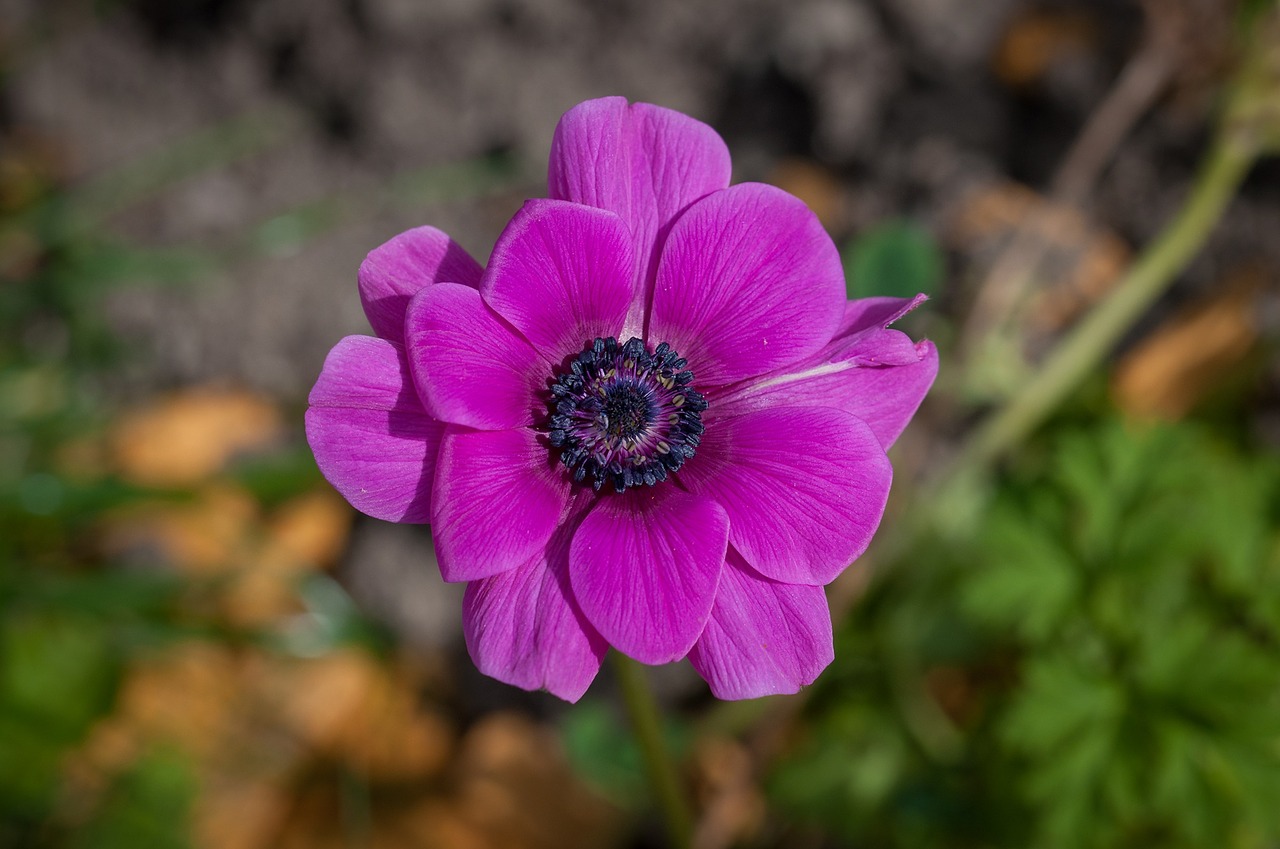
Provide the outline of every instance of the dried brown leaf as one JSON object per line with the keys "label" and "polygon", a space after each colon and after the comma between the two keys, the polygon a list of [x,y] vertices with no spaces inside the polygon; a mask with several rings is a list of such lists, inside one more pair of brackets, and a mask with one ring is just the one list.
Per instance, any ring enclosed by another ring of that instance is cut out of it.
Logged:
{"label": "dried brown leaf", "polygon": [[205,486],[188,501],[146,503],[111,515],[104,520],[100,536],[105,549],[114,555],[142,554],[149,553],[187,574],[199,576],[225,575],[242,566],[247,560],[251,545],[251,536],[259,521],[259,507],[246,492],[230,484],[216,483]]}
{"label": "dried brown leaf", "polygon": [[137,484],[162,487],[187,486],[197,483],[218,471],[237,455],[266,447],[279,439],[283,431],[281,415],[274,405],[264,398],[244,391],[203,388],[184,391],[128,415],[116,427],[112,436],[113,456],[120,475]]}
{"label": "dried brown leaf", "polygon": [[1116,405],[1128,414],[1140,418],[1174,420],[1184,417],[1206,396],[1222,383],[1224,376],[1245,359],[1257,342],[1255,295],[1263,282],[1259,275],[1252,273],[1223,288],[1223,293],[1184,311],[1152,332],[1122,359],[1116,369],[1112,387]]}
{"label": "dried brown leaf", "polygon": [[462,818],[487,834],[492,846],[558,849],[562,847],[596,847],[609,844],[616,830],[616,812],[574,776],[552,731],[514,713],[491,714],[475,725],[464,739],[456,766],[457,783],[455,797]]}
{"label": "dried brown leaf", "polygon": [[838,178],[827,169],[810,160],[794,158],[781,161],[767,177],[767,182],[801,199],[817,216],[827,230],[837,230],[844,225],[845,211],[843,194]]}
{"label": "dried brown leaf", "polygon": [[264,547],[269,557],[290,560],[297,563],[327,566],[336,561],[346,546],[353,517],[352,511],[345,501],[333,491],[326,488],[303,494],[282,505],[269,519]]}
{"label": "dried brown leaf", "polygon": [[764,821],[767,805],[756,779],[752,755],[742,743],[728,738],[706,737],[698,741],[693,759],[701,811],[694,843],[695,849],[719,849],[748,842],[757,835]]}
{"label": "dried brown leaf", "polygon": [[1093,49],[1097,40],[1097,28],[1091,17],[1081,11],[1033,9],[1014,17],[995,49],[991,62],[993,73],[1005,84],[1014,88],[1026,88],[1038,82],[1054,64],[1068,57]]}
{"label": "dried brown leaf", "polygon": [[[975,258],[976,265],[990,264],[993,257],[1000,257],[1012,242],[1023,239],[1032,260],[1023,271],[1036,284],[1019,308],[1020,324],[1029,338],[1050,335],[1067,326],[1111,289],[1128,267],[1131,252],[1125,242],[1111,232],[1099,227],[1072,205],[1053,202],[1024,185],[1004,181],[974,192],[957,210],[950,223],[949,236],[961,249]],[[1020,284],[1027,281],[1005,281]]]}
{"label": "dried brown leaf", "polygon": [[451,725],[419,697],[418,676],[405,663],[390,667],[362,652],[347,650],[291,666],[264,683],[286,727],[320,755],[338,761],[371,781],[399,781],[427,778],[442,770],[452,753],[454,733]]}

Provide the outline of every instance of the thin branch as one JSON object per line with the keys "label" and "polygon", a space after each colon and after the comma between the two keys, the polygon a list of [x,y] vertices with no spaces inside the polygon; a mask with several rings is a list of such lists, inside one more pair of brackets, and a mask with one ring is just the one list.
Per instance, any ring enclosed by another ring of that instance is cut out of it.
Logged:
{"label": "thin branch", "polygon": [[1050,226],[1055,206],[1060,204],[1083,205],[1118,146],[1165,89],[1177,64],[1176,42],[1153,23],[1140,51],[1128,62],[1102,103],[1096,108],[1061,163],[1051,183],[1048,203],[1041,205],[1015,230],[1006,249],[998,256],[980,288],[962,334],[961,350],[967,356],[980,349],[979,342],[995,329],[1003,325],[1020,302],[1047,250],[1042,234]]}

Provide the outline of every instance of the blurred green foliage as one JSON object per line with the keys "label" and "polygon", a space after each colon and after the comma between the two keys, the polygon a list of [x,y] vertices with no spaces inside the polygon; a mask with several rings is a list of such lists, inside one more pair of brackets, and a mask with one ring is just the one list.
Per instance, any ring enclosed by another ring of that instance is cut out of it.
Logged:
{"label": "blurred green foliage", "polygon": [[[217,244],[195,244],[160,250],[127,243],[106,228],[112,216],[162,193],[182,181],[289,141],[299,128],[278,116],[251,114],[207,128],[70,188],[45,174],[16,205],[0,208],[0,611],[0,849],[110,849],[114,847],[178,847],[191,844],[189,810],[201,789],[186,754],[146,747],[92,799],[68,799],[66,767],[86,744],[96,724],[110,714],[129,666],[152,650],[196,635],[296,657],[317,656],[354,643],[385,649],[389,637],[359,614],[338,584],[321,575],[306,576],[295,589],[302,612],[277,631],[236,628],[216,618],[217,581],[185,578],[151,560],[141,564],[106,552],[99,539],[105,518],[131,507],[193,500],[192,491],[147,489],[122,479],[90,448],[89,469],[81,466],[78,449],[99,445],[118,411],[111,387],[112,372],[133,356],[145,356],[115,334],[102,306],[115,287],[184,284],[245,257],[296,250],[365,209],[391,204],[414,205],[504,191],[524,179],[510,157],[495,156],[419,170],[359,193],[338,193],[280,211]],[[223,477],[266,512],[319,485],[321,478],[307,446],[299,443],[237,462]]]}
{"label": "blurred green foliage", "polygon": [[932,235],[922,227],[909,221],[893,219],[876,224],[845,245],[841,252],[849,298],[860,298],[880,296],[911,297],[919,293],[934,294],[941,283],[945,265],[942,253]]}
{"label": "blurred green foliage", "polygon": [[[961,536],[914,539],[838,631],[836,662],[818,682],[796,746],[769,778],[786,846],[799,840],[891,849],[922,847],[1268,847],[1280,844],[1280,551],[1277,537],[1280,461],[1231,445],[1193,424],[1141,430],[1083,417],[1021,453],[988,509]],[[161,749],[145,750],[92,801],[66,799],[65,765],[113,705],[122,676],[141,649],[211,628],[182,603],[191,586],[154,568],[107,560],[89,540],[104,513],[157,495],[109,477],[70,475],[64,451],[80,437],[102,433],[111,411],[98,381],[126,353],[106,323],[99,302],[112,285],[185,281],[235,258],[297,250],[349,217],[387,204],[411,206],[508,190],[525,180],[515,160],[501,155],[399,176],[391,185],[321,198],[254,223],[224,244],[146,251],[102,235],[109,216],[181,180],[289,140],[293,127],[249,116],[202,133],[70,192],[51,184],[38,200],[0,220],[0,236],[34,248],[14,280],[0,274],[0,847],[91,849],[188,846],[188,814],[201,789],[185,755]],[[945,271],[944,256],[926,229],[895,219],[868,229],[842,251],[851,297],[937,293]],[[616,715],[590,698],[565,715],[562,741],[579,770],[621,803],[636,806],[646,791],[637,748]],[[280,652],[316,656],[345,643],[376,640],[335,581],[315,576],[298,588],[306,613],[273,639],[219,631],[220,639],[258,639]],[[234,481],[267,508],[315,483],[315,466],[301,446],[233,469]],[[673,751],[692,749],[688,725],[667,728]]]}
{"label": "blurred green foliage", "polygon": [[196,782],[185,757],[175,752],[155,751],[144,755],[117,778],[94,817],[69,834],[66,845],[71,849],[183,849],[191,844],[186,826],[189,809],[197,791]]}
{"label": "blurred green foliage", "polygon": [[[596,699],[584,699],[563,721],[562,730],[564,748],[577,772],[618,803],[635,806],[638,800],[646,799],[649,792],[639,748],[622,719],[605,703]],[[670,733],[668,742],[674,742]]]}
{"label": "blurred green foliage", "polygon": [[[68,806],[61,794],[67,758],[111,706],[127,657],[174,624],[179,587],[173,577],[105,567],[87,540],[103,513],[151,494],[110,477],[67,475],[61,453],[77,440],[103,430],[107,413],[95,378],[118,362],[121,348],[108,330],[99,304],[104,291],[153,267],[151,255],[84,232],[75,223],[82,209],[51,189],[30,207],[0,221],[0,233],[35,246],[27,274],[0,284],[0,742],[0,847],[108,846],[174,846],[182,834],[189,787],[169,780],[177,768],[171,759],[144,758],[107,791],[112,803],[80,812],[77,822],[62,821]],[[162,794],[169,816],[139,815],[137,806]]]}
{"label": "blurred green foliage", "polygon": [[1247,455],[1193,425],[1140,428],[1103,422],[1059,429],[1041,451],[1029,451],[1002,483],[989,510],[961,539],[922,539],[896,568],[888,569],[837,636],[837,662],[819,682],[802,745],[774,774],[771,790],[782,809],[854,845],[877,847],[1020,846],[1069,847],[1268,847],[1280,839],[1280,562],[1276,518],[1280,476],[1278,458]]}

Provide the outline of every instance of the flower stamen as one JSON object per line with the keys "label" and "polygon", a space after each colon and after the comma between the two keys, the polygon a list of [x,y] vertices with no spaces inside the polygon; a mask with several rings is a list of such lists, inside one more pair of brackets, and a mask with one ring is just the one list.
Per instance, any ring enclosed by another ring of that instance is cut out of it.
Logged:
{"label": "flower stamen", "polygon": [[693,456],[704,429],[700,418],[708,403],[691,385],[693,373],[686,369],[687,362],[663,342],[651,354],[640,339],[634,337],[623,344],[611,337],[592,340],[552,382],[547,437],[576,482],[589,482],[598,492],[607,480],[619,493],[630,487],[660,483]]}

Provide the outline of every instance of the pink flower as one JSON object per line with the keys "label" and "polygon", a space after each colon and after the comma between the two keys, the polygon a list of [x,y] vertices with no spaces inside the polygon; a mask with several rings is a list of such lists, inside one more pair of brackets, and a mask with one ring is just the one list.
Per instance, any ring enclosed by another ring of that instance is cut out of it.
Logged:
{"label": "pink flower", "polygon": [[721,699],[793,692],[814,680],[833,658],[831,622],[823,588],[864,551],[879,523],[892,478],[885,452],[909,421],[937,373],[936,349],[886,327],[921,301],[880,298],[847,302],[838,250],[802,202],[770,185],[729,185],[730,161],[725,145],[710,127],[673,111],[608,97],[578,105],[562,118],[551,149],[550,199],[529,201],[506,227],[485,270],[444,234],[428,227],[407,231],[371,253],[360,269],[358,289],[376,337],[349,336],[332,349],[309,400],[307,435],[324,475],[359,510],[386,521],[431,523],[443,579],[468,582],[463,611],[467,646],[480,671],[509,683],[575,701],[586,691],[609,645],[646,664],[688,658]]}

